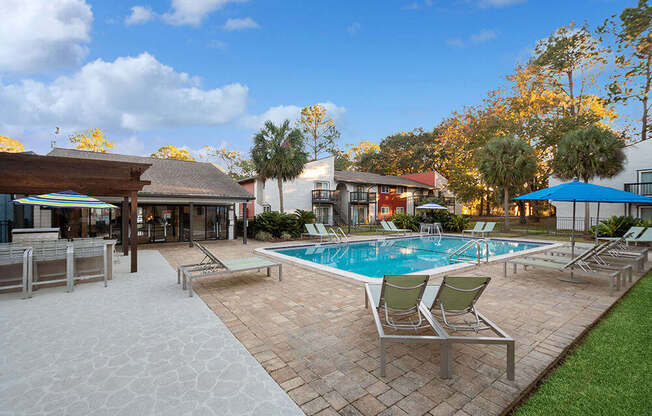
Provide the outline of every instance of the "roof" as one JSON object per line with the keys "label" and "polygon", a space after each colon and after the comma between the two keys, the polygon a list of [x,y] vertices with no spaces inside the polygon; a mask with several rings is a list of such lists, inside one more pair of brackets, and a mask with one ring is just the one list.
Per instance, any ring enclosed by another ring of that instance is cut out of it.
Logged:
{"label": "roof", "polygon": [[142,174],[141,179],[151,181],[151,185],[145,185],[138,195],[145,196],[209,197],[207,198],[255,199],[250,193],[211,163],[165,159],[108,153],[94,152],[60,148],[55,148],[47,156],[54,156],[140,163],[147,163],[152,165]]}
{"label": "roof", "polygon": [[428,185],[414,180],[397,176],[389,176],[366,172],[348,171],[335,171],[334,175],[335,181],[357,183],[389,185],[426,188],[432,188],[432,185]]}
{"label": "roof", "polygon": [[424,172],[420,173],[408,174],[400,175],[402,177],[416,181],[425,184],[429,186],[434,186],[435,172],[431,171],[432,172]]}

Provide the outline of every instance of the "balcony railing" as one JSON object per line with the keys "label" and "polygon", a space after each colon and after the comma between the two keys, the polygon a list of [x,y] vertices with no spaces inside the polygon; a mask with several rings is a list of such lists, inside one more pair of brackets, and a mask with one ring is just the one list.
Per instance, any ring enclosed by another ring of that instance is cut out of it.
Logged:
{"label": "balcony railing", "polygon": [[641,182],[639,183],[628,183],[624,184],[624,191],[630,192],[641,195],[648,196],[652,196],[652,182]]}
{"label": "balcony railing", "polygon": [[312,203],[336,203],[336,198],[335,191],[331,190],[318,189],[316,190],[312,190]]}
{"label": "balcony railing", "polygon": [[350,193],[350,204],[364,204],[375,203],[376,199],[376,192],[371,192],[355,191]]}

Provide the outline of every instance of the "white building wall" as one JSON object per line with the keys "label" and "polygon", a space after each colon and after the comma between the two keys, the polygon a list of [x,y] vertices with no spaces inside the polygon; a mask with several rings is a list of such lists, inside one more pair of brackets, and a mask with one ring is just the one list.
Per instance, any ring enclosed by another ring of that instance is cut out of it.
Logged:
{"label": "white building wall", "polygon": [[[625,153],[627,157],[624,170],[618,175],[612,178],[600,179],[596,178],[589,183],[624,190],[624,183],[635,183],[640,182],[638,174],[642,171],[652,171],[652,140],[645,141],[630,145],[625,148]],[[562,223],[564,217],[568,218],[572,217],[572,203],[568,202],[551,202],[556,208],[558,228],[570,228],[570,223],[565,221],[566,225]],[[613,216],[617,216],[628,215],[626,208],[626,204],[612,204],[602,203],[600,206],[600,218],[607,218]],[[578,203],[576,210],[576,218],[583,218],[585,212],[584,203]],[[641,217],[640,206],[635,205],[631,207],[631,215],[635,217]],[[554,176],[549,179],[549,186],[554,186],[565,182]],[[597,214],[597,203],[590,203],[590,216],[594,218]],[[581,224],[576,224],[576,229],[583,229],[583,223]]]}
{"label": "white building wall", "polygon": [[[283,182],[284,212],[293,212],[298,209],[312,211],[312,196],[311,192],[315,187],[315,182],[328,182],[330,190],[335,190],[334,171],[334,157],[327,157],[329,158],[320,159],[306,164],[302,173],[295,180]],[[270,205],[272,211],[280,211],[280,202],[277,181],[274,179],[267,179],[263,188],[258,180],[256,186],[261,188],[259,192],[261,193],[260,204],[256,204],[257,214],[259,205],[262,213],[262,206],[265,202]],[[332,209],[330,217],[332,219]]]}

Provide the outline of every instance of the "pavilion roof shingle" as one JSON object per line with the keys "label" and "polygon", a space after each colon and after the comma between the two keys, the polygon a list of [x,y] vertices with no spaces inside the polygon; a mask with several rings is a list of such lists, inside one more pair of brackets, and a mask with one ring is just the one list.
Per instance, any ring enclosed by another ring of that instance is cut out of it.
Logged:
{"label": "pavilion roof shingle", "polygon": [[431,188],[433,187],[410,179],[397,176],[389,176],[366,172],[350,171],[339,171],[335,170],[334,177],[336,181],[355,183],[374,184],[414,187],[425,188]]}
{"label": "pavilion roof shingle", "polygon": [[152,181],[150,185],[145,186],[139,195],[146,196],[151,195],[220,198],[255,199],[248,191],[212,164],[208,163],[127,155],[84,151],[60,148],[55,148],[47,156],[53,156],[117,161],[148,163],[152,166],[144,172],[140,179]]}

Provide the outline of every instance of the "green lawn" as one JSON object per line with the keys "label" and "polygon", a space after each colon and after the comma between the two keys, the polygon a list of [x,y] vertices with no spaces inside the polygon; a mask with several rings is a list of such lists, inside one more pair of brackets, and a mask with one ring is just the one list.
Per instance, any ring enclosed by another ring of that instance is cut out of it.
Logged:
{"label": "green lawn", "polygon": [[618,305],[592,330],[581,344],[573,350],[562,364],[549,376],[543,382],[539,388],[514,414],[518,416],[545,415],[652,415],[652,272],[646,275]]}

